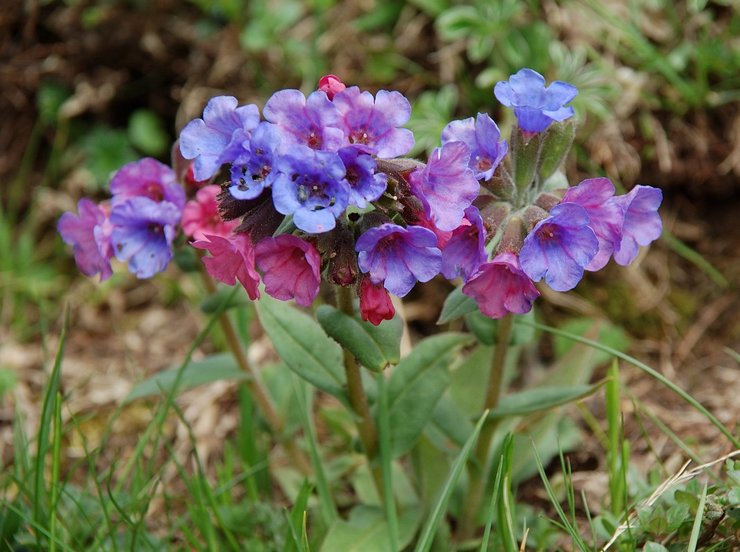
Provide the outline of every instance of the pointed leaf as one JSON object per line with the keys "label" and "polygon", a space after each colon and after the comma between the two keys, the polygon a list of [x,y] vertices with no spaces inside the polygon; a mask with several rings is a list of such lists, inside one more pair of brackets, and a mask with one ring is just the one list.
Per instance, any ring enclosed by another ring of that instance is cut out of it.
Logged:
{"label": "pointed leaf", "polygon": [[340,399],[344,399],[344,379],[342,350],[336,342],[329,338],[318,323],[309,316],[288,304],[265,295],[255,304],[262,325],[284,363],[297,374],[320,389]]}
{"label": "pointed leaf", "polygon": [[596,392],[605,382],[603,381],[593,385],[586,385],[582,384],[569,386],[547,387],[541,387],[527,390],[502,397],[497,407],[489,413],[490,419],[531,414],[580,400]]}
{"label": "pointed leaf", "polygon": [[[353,509],[348,520],[338,519],[330,528],[323,542],[320,550],[326,552],[340,551],[345,552],[386,552],[391,550],[388,535],[388,527],[383,510],[380,508],[361,505]],[[420,522],[421,512],[420,508],[410,508],[401,512],[399,516],[399,545],[402,549],[407,546],[413,537]]]}
{"label": "pointed leaf", "polygon": [[395,316],[392,320],[382,322],[378,327],[357,317],[350,316],[339,310],[329,305],[322,305],[317,309],[316,314],[317,319],[327,334],[352,353],[361,364],[369,369],[376,371],[382,371],[387,365],[398,363],[400,359],[400,343],[402,332],[402,322],[399,316]]}
{"label": "pointed leaf", "polygon": [[445,301],[439,318],[436,324],[443,324],[463,316],[478,309],[477,305],[471,297],[467,296],[462,293],[462,287],[457,287],[448,296]]}

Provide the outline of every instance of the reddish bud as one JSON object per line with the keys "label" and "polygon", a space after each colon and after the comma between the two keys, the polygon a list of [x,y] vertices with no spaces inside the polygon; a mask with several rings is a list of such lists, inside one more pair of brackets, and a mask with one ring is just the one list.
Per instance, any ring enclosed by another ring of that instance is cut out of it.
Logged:
{"label": "reddish bud", "polygon": [[359,293],[360,299],[360,310],[362,319],[376,326],[380,324],[383,320],[389,320],[394,317],[395,311],[390,296],[383,286],[374,284],[367,277],[363,277],[360,283]]}
{"label": "reddish bud", "polygon": [[336,75],[331,74],[321,77],[318,84],[318,90],[325,92],[330,101],[333,99],[334,95],[340,92],[346,88],[346,86]]}

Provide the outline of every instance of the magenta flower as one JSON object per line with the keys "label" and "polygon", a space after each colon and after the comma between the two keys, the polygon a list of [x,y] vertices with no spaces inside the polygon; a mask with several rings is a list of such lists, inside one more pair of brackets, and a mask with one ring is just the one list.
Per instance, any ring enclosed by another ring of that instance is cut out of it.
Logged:
{"label": "magenta flower", "polygon": [[210,99],[204,110],[202,119],[198,118],[191,121],[182,129],[180,136],[180,150],[185,159],[194,159],[194,177],[198,180],[206,180],[213,176],[223,164],[233,162],[244,149],[244,143],[248,141],[252,130],[256,128],[260,120],[258,107],[252,104],[238,107],[237,98],[229,96],[220,96]]}
{"label": "magenta flower", "polygon": [[375,97],[368,91],[362,91],[354,85],[334,95],[333,102],[341,116],[342,127],[349,143],[364,146],[368,152],[382,158],[392,158],[406,154],[414,145],[414,135],[409,129],[397,128],[409,121],[411,113],[410,103],[400,92],[380,90]]}
{"label": "magenta flower", "polygon": [[567,291],[574,288],[582,278],[584,270],[597,253],[599,244],[594,232],[589,226],[589,216],[584,208],[574,203],[560,203],[551,210],[550,216],[539,222],[527,236],[519,254],[519,261],[524,272],[534,281],[539,281],[544,277],[547,284],[555,291]]}
{"label": "magenta flower", "polygon": [[624,216],[621,241],[615,247],[614,258],[617,263],[623,266],[630,264],[637,255],[640,246],[646,246],[659,237],[662,231],[662,223],[657,211],[662,201],[662,190],[653,187],[638,185],[627,194],[615,198],[615,200],[623,210]]}
{"label": "magenta flower", "polygon": [[516,254],[507,251],[500,253],[490,262],[483,264],[478,271],[463,287],[463,293],[473,298],[479,306],[482,313],[491,318],[498,319],[510,313],[523,314],[531,310],[533,302],[540,294],[530,279],[521,268]]}
{"label": "magenta flower", "polygon": [[152,158],[145,158],[125,165],[115,173],[111,180],[110,191],[113,196],[111,204],[115,205],[135,197],[146,197],[156,202],[168,201],[180,209],[184,207],[186,200],[185,192],[177,181],[175,172],[168,166]]}
{"label": "magenta flower", "polygon": [[129,271],[135,274],[139,279],[149,278],[166,268],[173,255],[172,246],[181,214],[180,209],[170,202],[156,202],[146,197],[135,197],[113,206],[110,217],[113,226],[111,240],[116,258],[129,264]]}
{"label": "magenta flower", "polygon": [[219,185],[209,185],[198,190],[194,199],[187,202],[183,210],[181,224],[184,234],[197,240],[203,240],[206,234],[225,237],[229,236],[237,225],[239,221],[224,221],[219,214],[217,197],[221,191]]}
{"label": "magenta flower", "polygon": [[574,203],[584,208],[590,219],[589,225],[596,235],[598,242],[598,252],[585,269],[591,271],[598,271],[607,264],[615,247],[620,243],[624,215],[622,209],[614,197],[615,187],[608,178],[593,178],[584,180],[576,186],[568,189],[562,199],[562,203]]}
{"label": "magenta flower", "polygon": [[368,274],[373,284],[383,284],[388,291],[400,297],[405,296],[413,287],[417,281],[426,283],[439,273],[441,266],[441,253],[437,246],[437,236],[430,230],[417,226],[402,227],[391,223],[386,223],[368,230],[357,239],[355,248],[358,253],[358,265],[361,271]]}
{"label": "magenta flower", "polygon": [[383,320],[389,320],[393,318],[395,314],[395,309],[388,293],[382,285],[377,284],[373,284],[369,278],[363,277],[360,283],[359,290],[360,311],[362,320],[367,321],[376,326],[380,324]]}
{"label": "magenta flower", "polygon": [[65,243],[72,245],[76,264],[81,272],[87,276],[93,276],[100,273],[100,282],[112,276],[112,269],[110,260],[113,255],[111,240],[111,234],[112,228],[105,208],[97,205],[89,199],[83,198],[78,201],[78,215],[66,211],[60,218],[57,225],[57,229]]}
{"label": "magenta flower", "polygon": [[263,108],[263,113],[266,120],[277,125],[280,134],[283,140],[283,152],[291,151],[292,146],[298,144],[303,145],[315,150],[335,151],[344,145],[344,134],[340,127],[340,115],[335,105],[329,100],[324,92],[318,91],[312,93],[306,98],[300,90],[287,89],[279,91],[272,95]]}
{"label": "magenta flower", "polygon": [[248,236],[244,234],[236,234],[228,236],[211,235],[205,234],[201,239],[192,243],[193,247],[208,251],[211,255],[202,259],[208,273],[215,279],[228,285],[235,285],[237,280],[241,283],[251,300],[259,299],[259,276],[255,267],[255,251]]}
{"label": "magenta flower", "polygon": [[488,114],[478,113],[476,120],[471,117],[467,119],[450,122],[441,133],[442,144],[457,141],[465,143],[471,151],[469,166],[475,173],[476,180],[490,180],[498,166],[508,151],[508,142],[501,139],[499,128]]}
{"label": "magenta flower", "polygon": [[521,130],[528,134],[533,134],[544,131],[552,122],[565,120],[574,115],[573,107],[565,106],[578,94],[578,89],[573,85],[560,81],[553,81],[550,86],[546,87],[544,77],[532,69],[525,68],[510,77],[508,81],[501,81],[495,85],[494,94],[502,104],[513,109]]}
{"label": "magenta flower", "polygon": [[478,195],[480,186],[472,170],[468,166],[471,150],[462,142],[450,142],[434,150],[430,156],[427,165],[414,171],[409,178],[412,191],[423,203],[426,215],[440,230],[451,231],[457,228],[463,220],[464,212]]}
{"label": "magenta flower", "polygon": [[293,235],[283,234],[274,238],[270,237],[265,238],[258,243],[255,249],[256,264],[262,272],[266,292],[275,299],[286,300],[295,299],[297,304],[308,308],[313,302],[318,294],[320,285],[320,268],[321,260],[318,252],[313,245]]}
{"label": "magenta flower", "polygon": [[466,281],[477,271],[480,265],[486,261],[485,240],[486,235],[480,213],[476,207],[471,206],[466,209],[464,221],[457,229],[453,231],[450,237],[444,245],[440,245],[442,252],[442,260],[441,273],[448,279],[453,279],[460,276]]}

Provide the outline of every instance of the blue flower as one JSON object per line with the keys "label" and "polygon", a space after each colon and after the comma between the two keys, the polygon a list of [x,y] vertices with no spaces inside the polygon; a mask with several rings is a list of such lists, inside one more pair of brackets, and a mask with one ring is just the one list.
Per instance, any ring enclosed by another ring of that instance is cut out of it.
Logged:
{"label": "blue flower", "polygon": [[181,212],[175,205],[169,202],[157,202],[145,197],[135,197],[113,206],[110,217],[113,228],[111,238],[114,253],[117,259],[129,263],[129,271],[142,279],[151,277],[155,274],[164,270],[172,257],[172,245],[180,218]]}
{"label": "blue flower", "polygon": [[417,226],[402,227],[391,223],[386,223],[368,230],[357,239],[355,248],[358,253],[358,265],[361,271],[368,274],[372,283],[377,284],[382,283],[387,290],[400,297],[405,296],[413,287],[417,281],[426,283],[439,273],[441,266],[441,253],[437,246],[437,236],[430,230]]}
{"label": "blue flower", "polygon": [[475,120],[471,117],[463,120],[451,121],[442,132],[442,144],[457,141],[465,143],[471,151],[469,166],[475,173],[476,180],[490,180],[498,166],[508,151],[508,142],[500,138],[500,130],[494,121],[487,114],[479,113]]}
{"label": "blue flower", "polygon": [[231,171],[231,184],[229,190],[234,198],[242,200],[253,199],[261,195],[264,189],[271,186],[277,175],[273,168],[275,162],[276,154],[280,141],[280,137],[275,125],[263,121],[253,132],[248,147],[232,164]]}
{"label": "blue flower", "polygon": [[232,163],[243,151],[244,147],[250,136],[250,132],[258,126],[260,118],[258,108],[252,104],[239,107],[236,97],[220,96],[210,99],[203,112],[203,119],[198,118],[191,121],[182,129],[180,136],[180,150],[185,159],[194,159],[194,177],[199,181],[210,179],[224,163]]}
{"label": "blue flower", "polygon": [[585,268],[595,256],[599,248],[599,243],[594,232],[589,226],[590,219],[585,209],[574,203],[561,203],[550,210],[550,216],[539,222],[526,237],[519,255],[519,259],[522,270],[534,281],[539,281],[544,277],[547,284],[555,291],[567,291],[574,288],[582,278]]}
{"label": "blue flower", "polygon": [[554,81],[549,87],[545,87],[545,81],[544,77],[532,69],[525,68],[510,77],[509,81],[501,81],[495,85],[494,92],[496,97],[503,105],[513,108],[520,128],[525,133],[533,134],[543,131],[554,121],[560,122],[569,118],[574,114],[573,108],[564,106],[578,94],[577,87],[561,81]]}
{"label": "blue flower", "polygon": [[465,217],[461,226],[454,230],[448,240],[441,245],[442,253],[442,263],[441,272],[449,280],[461,276],[466,282],[488,258],[485,249],[485,242],[486,234],[480,214],[476,207],[470,206],[465,211]]}
{"label": "blue flower", "polygon": [[112,269],[110,259],[113,255],[110,239],[110,235],[112,228],[108,216],[107,207],[97,205],[89,199],[83,198],[78,201],[78,216],[70,212],[65,212],[58,221],[57,229],[65,243],[73,246],[74,255],[76,263],[81,272],[87,276],[93,276],[99,273],[101,282],[112,276]]}
{"label": "blue flower", "polygon": [[646,246],[659,237],[662,231],[662,222],[657,211],[662,201],[662,190],[653,187],[638,185],[627,194],[613,198],[622,209],[624,214],[624,221],[621,231],[621,239],[615,247],[614,258],[617,263],[623,266],[630,264],[637,255],[640,246]]}
{"label": "blue flower", "polygon": [[276,164],[279,174],[273,184],[272,195],[275,209],[285,215],[293,215],[293,221],[298,228],[308,233],[320,233],[329,231],[335,227],[337,218],[343,213],[349,203],[350,187],[345,177],[345,168],[340,158],[336,153],[315,151],[303,146],[294,146],[292,152],[279,158]]}
{"label": "blue flower", "polygon": [[372,156],[365,152],[359,147],[349,146],[339,150],[338,153],[346,169],[346,178],[350,186],[349,203],[364,209],[367,203],[378,199],[383,193],[387,186],[387,176],[382,173],[376,173],[376,163]]}

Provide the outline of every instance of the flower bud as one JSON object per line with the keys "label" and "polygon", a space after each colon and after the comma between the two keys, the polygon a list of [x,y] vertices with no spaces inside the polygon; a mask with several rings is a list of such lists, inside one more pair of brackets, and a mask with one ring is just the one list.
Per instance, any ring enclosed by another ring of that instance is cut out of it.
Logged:
{"label": "flower bud", "polygon": [[329,261],[329,275],[332,282],[340,286],[347,286],[351,285],[355,282],[358,272],[354,247],[354,241],[352,233],[346,225],[340,224],[331,232],[325,235],[328,239],[320,239],[331,243],[325,250],[331,251]]}
{"label": "flower bud", "polygon": [[359,287],[360,311],[362,319],[371,323],[377,326],[384,320],[391,320],[395,314],[395,310],[390,297],[388,293],[381,284],[373,284],[369,278],[362,276]]}
{"label": "flower bud", "polygon": [[512,134],[511,149],[513,160],[513,177],[516,187],[520,194],[529,188],[532,184],[537,173],[538,159],[543,138],[542,133],[527,137],[518,127]]}
{"label": "flower bud", "polygon": [[541,192],[534,201],[535,205],[549,212],[554,206],[561,202],[561,197],[548,192]]}
{"label": "flower bud", "polygon": [[504,228],[502,238],[498,245],[497,250],[498,253],[508,252],[517,253],[521,249],[523,242],[525,233],[524,222],[520,216],[516,215],[509,218]]}
{"label": "flower bud", "polygon": [[511,212],[511,205],[508,203],[487,200],[486,196],[480,196],[474,204],[479,209],[486,233],[489,240],[495,236],[501,224],[503,224]]}
{"label": "flower bud", "polygon": [[553,174],[560,166],[566,157],[569,151],[575,137],[575,125],[571,119],[565,122],[551,124],[547,131],[543,140],[539,161],[538,173],[541,181],[545,180]]}
{"label": "flower bud", "polygon": [[541,221],[549,216],[549,212],[537,206],[528,206],[524,211],[522,217],[527,234]]}
{"label": "flower bud", "polygon": [[336,76],[331,74],[321,77],[318,84],[318,90],[325,92],[329,100],[333,99],[334,95],[343,90],[346,89],[346,85]]}

